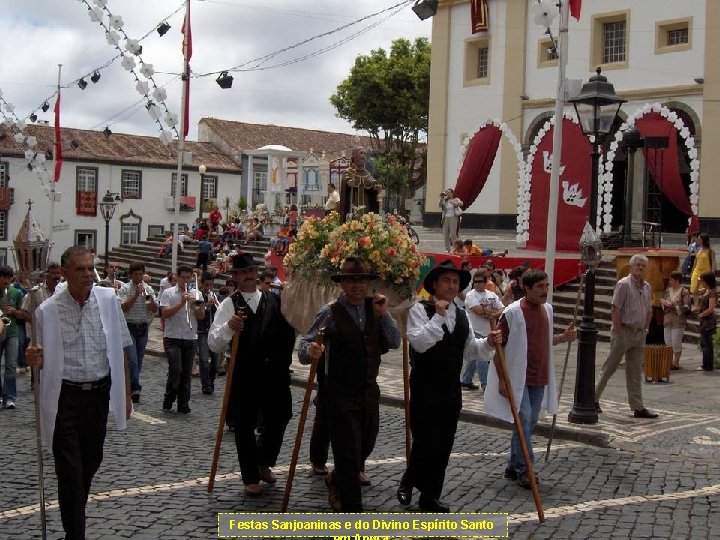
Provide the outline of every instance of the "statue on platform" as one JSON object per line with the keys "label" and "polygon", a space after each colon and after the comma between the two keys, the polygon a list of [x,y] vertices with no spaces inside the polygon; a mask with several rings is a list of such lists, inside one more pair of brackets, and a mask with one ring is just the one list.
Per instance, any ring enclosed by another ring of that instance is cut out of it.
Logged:
{"label": "statue on platform", "polygon": [[350,166],[343,172],[341,180],[339,213],[343,222],[356,213],[366,213],[370,212],[379,213],[380,205],[379,196],[383,186],[373,178],[371,173],[366,167],[367,151],[363,148],[355,148],[352,153]]}

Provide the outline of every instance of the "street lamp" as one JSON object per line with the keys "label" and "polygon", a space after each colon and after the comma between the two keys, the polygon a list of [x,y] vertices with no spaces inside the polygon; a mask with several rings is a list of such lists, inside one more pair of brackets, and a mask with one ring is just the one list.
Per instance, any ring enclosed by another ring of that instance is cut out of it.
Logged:
{"label": "street lamp", "polygon": [[99,204],[102,216],[105,221],[105,251],[104,260],[106,274],[109,267],[109,224],[112,219],[120,199],[119,194],[113,194],[108,190]]}
{"label": "street lamp", "polygon": [[578,332],[577,367],[574,400],[573,407],[568,416],[568,422],[582,424],[596,424],[598,420],[595,404],[595,369],[597,338],[598,330],[594,321],[595,269],[601,258],[601,243],[593,225],[597,218],[597,207],[598,171],[600,159],[599,146],[611,130],[617,118],[620,107],[626,100],[617,95],[612,84],[603,76],[599,67],[596,75],[583,85],[579,94],[569,100],[574,106],[584,135],[590,139],[592,146],[590,204],[589,218],[580,241],[583,262],[588,265],[584,278],[584,293],[583,316]]}
{"label": "street lamp", "polygon": [[202,221],[203,207],[203,195],[204,181],[204,177],[207,171],[207,168],[205,164],[201,164],[198,168],[198,171],[200,175],[200,189],[198,201],[199,211],[199,217]]}

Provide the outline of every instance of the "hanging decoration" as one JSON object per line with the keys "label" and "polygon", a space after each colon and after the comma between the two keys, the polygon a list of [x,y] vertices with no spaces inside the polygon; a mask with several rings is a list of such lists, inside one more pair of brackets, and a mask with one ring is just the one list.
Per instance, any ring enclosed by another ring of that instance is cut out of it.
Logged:
{"label": "hanging decoration", "polygon": [[[107,6],[107,0],[92,0],[96,7],[91,6],[88,0],[79,0],[87,6],[90,20],[99,24],[104,30],[107,42],[117,50],[122,58],[121,63],[122,67],[132,75],[136,82],[135,88],[145,99],[148,113],[158,126],[160,133],[159,138],[162,143],[167,146],[173,141],[173,134],[179,139],[177,127],[178,116],[170,111],[166,104],[167,94],[166,90],[158,85],[154,78],[154,68],[152,64],[144,62],[141,55],[143,47],[139,45],[139,40],[130,38],[123,29],[124,23],[122,17],[111,13]],[[124,41],[124,47],[120,44]]]}
{"label": "hanging decoration", "polygon": [[27,125],[26,120],[18,117],[15,112],[15,106],[4,99],[2,91],[0,89],[0,116],[2,116],[2,126],[10,131],[15,142],[26,147],[24,154],[28,170],[36,173],[41,183],[41,187],[48,197],[51,192],[48,184],[52,177],[46,167],[46,162],[48,158],[45,152],[38,151],[37,146],[37,138],[32,135],[27,135],[25,132]]}
{"label": "hanging decoration", "polygon": [[469,144],[477,133],[490,124],[497,127],[508,140],[515,152],[518,164],[518,176],[519,180],[518,195],[518,203],[517,230],[516,241],[519,246],[523,245],[527,239],[523,231],[527,231],[527,226],[521,229],[521,224],[525,224],[529,218],[529,209],[530,199],[529,186],[530,182],[529,175],[529,170],[526,166],[521,145],[509,126],[504,122],[497,119],[486,119],[479,124],[473,132],[463,143],[460,148],[458,164],[458,176],[462,168]]}
{"label": "hanging decoration", "polygon": [[[528,223],[528,241],[526,247],[539,250],[545,249],[547,244],[546,231],[547,216],[551,204],[558,204],[558,215],[562,217],[562,225],[556,232],[556,249],[563,250],[576,251],[584,227],[588,219],[592,184],[590,170],[591,164],[590,145],[588,139],[583,135],[574,112],[563,113],[564,121],[562,143],[564,149],[573,148],[572,152],[565,150],[559,171],[561,183],[557,201],[553,203],[549,200],[549,185],[552,168],[553,139],[552,135],[556,125],[555,117],[550,117],[538,132],[531,145],[526,160],[531,172],[533,195],[531,199],[530,212]],[[599,212],[594,218],[599,220]]]}
{"label": "hanging decoration", "polygon": [[690,134],[689,130],[677,113],[659,103],[647,103],[632,114],[620,127],[616,133],[607,153],[604,167],[601,171],[599,186],[598,200],[603,201],[603,205],[609,205],[610,211],[604,211],[602,226],[604,232],[610,232],[612,216],[613,161],[616,153],[623,139],[626,130],[634,126],[637,120],[650,113],[656,113],[673,124],[675,128],[682,138],[687,149],[690,162],[690,193],[689,200],[692,214],[688,219],[688,226],[693,225],[693,220],[697,220],[699,192],[700,163],[694,137]]}

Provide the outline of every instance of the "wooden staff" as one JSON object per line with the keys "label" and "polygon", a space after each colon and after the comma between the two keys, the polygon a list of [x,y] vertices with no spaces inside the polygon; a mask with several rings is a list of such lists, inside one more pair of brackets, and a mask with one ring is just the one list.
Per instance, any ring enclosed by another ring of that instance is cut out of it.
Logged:
{"label": "wooden staff", "polygon": [[409,400],[410,398],[409,393],[409,345],[408,340],[405,336],[403,339],[403,379],[404,401],[405,425],[406,461],[409,463],[411,448],[410,410]]}
{"label": "wooden staff", "polygon": [[[289,499],[298,459],[312,392],[316,375],[318,362],[320,357],[313,359],[311,361],[305,392],[294,445],[293,449],[282,503],[281,512],[286,512],[288,507]],[[324,339],[325,328],[319,329],[315,343],[322,347]]]}
{"label": "wooden staff", "polygon": [[[501,382],[505,387],[513,418],[516,432],[518,436],[522,454],[525,462],[533,496],[537,511],[539,520],[542,523],[545,519],[542,503],[530,457],[522,425],[515,401],[513,392],[505,362],[504,350],[500,343],[495,342],[496,355],[495,356],[495,364],[498,369],[498,374]],[[494,320],[490,320],[491,331],[496,331],[496,326]]]}
{"label": "wooden staff", "polygon": [[[558,404],[560,401],[566,376],[566,372],[570,354],[572,342],[568,342],[567,345],[560,385],[558,395]],[[557,421],[557,412],[553,416],[553,417],[544,460],[547,464],[548,461]],[[574,327],[577,321],[580,298],[582,293],[584,280],[584,274],[581,278],[575,305],[572,326]]]}
{"label": "wooden staff", "polygon": [[[34,402],[36,442],[36,454],[38,470],[38,490],[42,536],[43,540],[47,539],[46,514],[46,508],[44,490],[44,472],[41,435],[41,421],[40,398],[39,388],[40,382],[38,366],[33,366],[32,369]],[[35,323],[35,311],[37,308],[35,293],[30,292],[31,298],[30,308],[31,318],[30,324],[31,336],[31,346],[37,347],[37,337]]]}
{"label": "wooden staff", "polygon": [[[226,382],[222,405],[218,425],[213,453],[211,468],[207,489],[208,493],[212,493],[219,460],[220,449],[224,431],[226,417],[230,399],[233,376],[234,366],[238,348],[239,339],[241,335],[241,331],[236,331],[233,336],[231,348],[231,354],[226,373]],[[235,307],[235,314],[239,315],[244,319],[244,308],[236,304],[235,300],[232,301]]]}

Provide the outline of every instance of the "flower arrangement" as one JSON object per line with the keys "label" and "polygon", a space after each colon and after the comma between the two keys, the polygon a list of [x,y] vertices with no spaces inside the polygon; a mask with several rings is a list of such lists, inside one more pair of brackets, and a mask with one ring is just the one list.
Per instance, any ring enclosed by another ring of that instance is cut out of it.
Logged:
{"label": "flower arrangement", "polygon": [[327,284],[331,283],[330,276],[337,273],[344,259],[348,256],[360,256],[366,260],[374,273],[378,274],[380,280],[396,290],[400,296],[407,298],[411,297],[425,259],[408,235],[406,227],[392,214],[382,217],[372,212],[341,224],[337,213],[333,212],[322,220],[310,217],[306,219],[298,232],[297,239],[290,247],[288,254],[283,263],[290,273]]}

